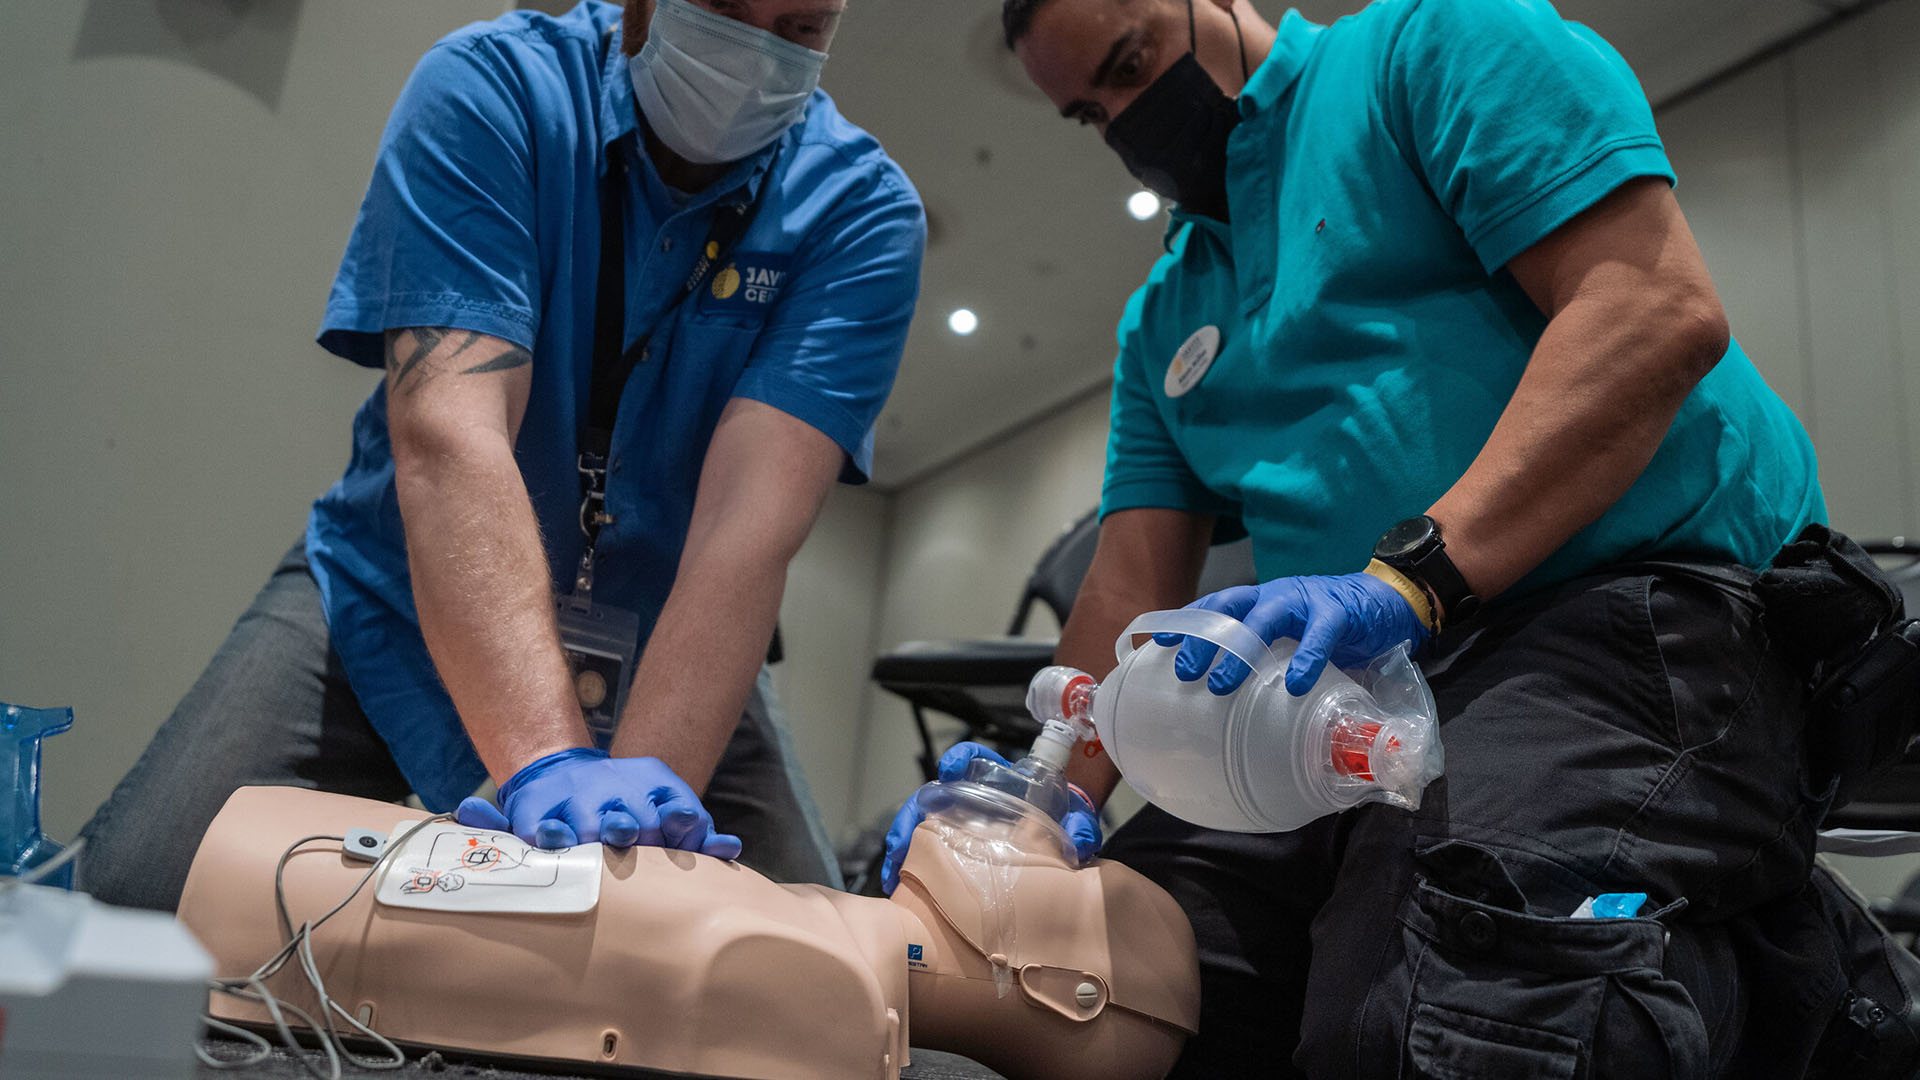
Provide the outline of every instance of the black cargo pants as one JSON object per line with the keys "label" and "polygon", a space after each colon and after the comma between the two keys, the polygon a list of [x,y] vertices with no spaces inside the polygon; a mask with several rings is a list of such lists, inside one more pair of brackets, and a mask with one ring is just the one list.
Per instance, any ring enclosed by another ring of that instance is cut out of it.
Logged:
{"label": "black cargo pants", "polygon": [[[1847,985],[1809,880],[1815,828],[1826,807],[1803,775],[1804,688],[1762,630],[1750,572],[1736,568],[1666,564],[1612,569],[1491,610],[1477,624],[1443,636],[1422,663],[1439,702],[1447,769],[1414,814],[1374,804],[1280,835],[1233,835],[1192,827],[1150,807],[1112,837],[1104,852],[1168,887],[1194,922],[1203,971],[1202,1029],[1172,1075],[1183,1078],[1388,1078],[1801,1076]],[[1569,919],[1584,898],[1607,892],[1649,893],[1639,919]]]}

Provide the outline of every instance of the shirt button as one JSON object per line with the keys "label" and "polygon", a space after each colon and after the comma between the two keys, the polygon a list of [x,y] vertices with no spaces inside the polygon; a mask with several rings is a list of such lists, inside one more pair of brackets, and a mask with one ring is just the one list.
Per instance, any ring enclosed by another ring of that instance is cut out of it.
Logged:
{"label": "shirt button", "polygon": [[622,458],[615,456],[610,463],[610,471],[613,473],[619,473],[622,468]]}
{"label": "shirt button", "polygon": [[1485,951],[1494,944],[1498,936],[1498,929],[1492,917],[1484,911],[1469,911],[1459,920],[1459,930],[1467,945],[1477,951]]}
{"label": "shirt button", "polygon": [[666,253],[672,252],[673,242],[671,238],[664,238],[661,243],[661,252]]}

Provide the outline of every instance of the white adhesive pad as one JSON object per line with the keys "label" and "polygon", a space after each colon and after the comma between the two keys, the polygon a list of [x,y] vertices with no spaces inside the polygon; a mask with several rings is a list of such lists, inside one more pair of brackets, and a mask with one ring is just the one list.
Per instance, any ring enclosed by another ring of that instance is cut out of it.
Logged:
{"label": "white adhesive pad", "polygon": [[[425,826],[392,855],[376,886],[376,901],[390,906],[425,910],[481,913],[576,914],[592,910],[597,905],[603,861],[603,846],[597,842],[557,851],[536,849],[509,833],[444,822]],[[388,835],[397,838],[415,823],[402,821]]]}

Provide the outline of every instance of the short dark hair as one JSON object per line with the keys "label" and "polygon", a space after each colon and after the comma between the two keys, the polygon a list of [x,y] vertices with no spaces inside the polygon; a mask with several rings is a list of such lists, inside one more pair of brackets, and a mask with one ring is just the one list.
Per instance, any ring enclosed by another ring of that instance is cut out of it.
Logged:
{"label": "short dark hair", "polygon": [[1002,19],[1006,43],[1009,50],[1013,50],[1021,39],[1029,32],[1033,18],[1039,9],[1050,0],[1003,0]]}

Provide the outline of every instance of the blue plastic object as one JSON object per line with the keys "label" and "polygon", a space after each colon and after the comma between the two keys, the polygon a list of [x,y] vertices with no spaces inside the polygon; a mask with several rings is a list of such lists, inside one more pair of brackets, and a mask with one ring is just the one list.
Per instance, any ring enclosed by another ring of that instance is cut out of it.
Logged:
{"label": "blue plastic object", "polygon": [[716,832],[711,818],[689,786],[659,759],[650,757],[613,757],[595,748],[573,748],[550,754],[526,766],[499,787],[499,809],[483,798],[469,797],[456,809],[456,821],[471,828],[510,830],[521,839],[542,849],[555,849],[599,841],[617,847],[639,845],[669,847],[733,860],[741,853],[739,838]]}
{"label": "blue plastic object", "polygon": [[1592,910],[1595,918],[1628,918],[1635,917],[1648,898],[1648,894],[1641,892],[1603,894],[1595,897],[1592,903]]}
{"label": "blue plastic object", "polygon": [[[7,781],[0,793],[0,875],[18,876],[55,857],[64,849],[40,831],[39,772],[42,739],[67,731],[74,721],[71,708],[35,709],[0,703],[0,772],[5,772]],[[74,867],[71,861],[38,883],[72,889]]]}
{"label": "blue plastic object", "polygon": [[[1307,576],[1276,579],[1257,586],[1237,586],[1206,596],[1189,605],[1239,618],[1269,644],[1283,637],[1300,642],[1285,672],[1285,688],[1295,696],[1304,696],[1316,683],[1327,662],[1343,668],[1362,667],[1404,641],[1411,642],[1410,652],[1417,656],[1430,634],[1404,598],[1384,581],[1365,572],[1338,576]],[[1207,674],[1209,690],[1218,696],[1233,693],[1251,672],[1246,663],[1233,655],[1219,657],[1216,645],[1192,638],[1183,643],[1173,665],[1176,678],[1191,682]],[[1169,647],[1182,643],[1183,635],[1155,634],[1155,643]]]}

